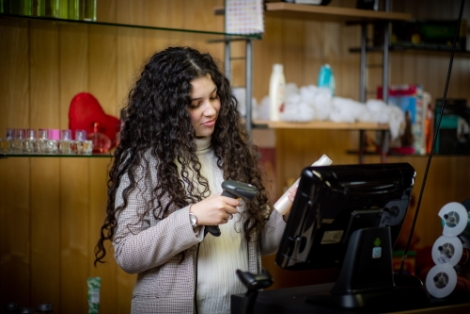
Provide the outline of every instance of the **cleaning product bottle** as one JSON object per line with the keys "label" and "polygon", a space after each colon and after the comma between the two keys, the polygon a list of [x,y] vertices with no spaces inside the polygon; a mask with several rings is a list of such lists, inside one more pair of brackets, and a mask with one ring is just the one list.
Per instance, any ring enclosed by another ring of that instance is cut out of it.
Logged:
{"label": "cleaning product bottle", "polygon": [[272,121],[280,121],[280,113],[284,111],[285,89],[285,84],[286,86],[285,77],[283,71],[283,64],[274,64],[273,67],[272,73],[270,78],[269,95],[270,119]]}
{"label": "cleaning product bottle", "polygon": [[334,96],[335,92],[335,81],[334,77],[333,72],[329,64],[324,64],[320,69],[318,77],[318,87],[323,87],[327,88],[331,91],[331,95]]}

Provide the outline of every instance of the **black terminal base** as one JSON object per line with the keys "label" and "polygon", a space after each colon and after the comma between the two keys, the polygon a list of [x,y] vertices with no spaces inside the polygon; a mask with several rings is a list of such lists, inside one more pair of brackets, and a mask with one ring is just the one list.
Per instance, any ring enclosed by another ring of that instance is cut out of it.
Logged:
{"label": "black terminal base", "polygon": [[419,286],[407,286],[405,287],[397,287],[387,290],[383,290],[367,292],[337,295],[329,293],[325,294],[306,296],[306,302],[312,304],[333,309],[354,310],[358,310],[364,313],[382,313],[430,307],[430,300],[424,288]]}

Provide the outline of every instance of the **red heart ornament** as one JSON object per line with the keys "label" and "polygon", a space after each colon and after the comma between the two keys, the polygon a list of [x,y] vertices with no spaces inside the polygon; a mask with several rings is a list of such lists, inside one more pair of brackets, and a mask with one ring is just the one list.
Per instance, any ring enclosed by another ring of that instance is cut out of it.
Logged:
{"label": "red heart ornament", "polygon": [[70,104],[68,116],[69,116],[69,129],[71,129],[75,139],[75,130],[80,129],[86,130],[87,134],[90,134],[94,132],[94,126],[96,122],[100,127],[99,132],[105,134],[111,141],[114,148],[116,138],[116,134],[120,129],[120,120],[113,116],[106,114],[96,98],[92,94],[85,92],[81,92],[73,97]]}

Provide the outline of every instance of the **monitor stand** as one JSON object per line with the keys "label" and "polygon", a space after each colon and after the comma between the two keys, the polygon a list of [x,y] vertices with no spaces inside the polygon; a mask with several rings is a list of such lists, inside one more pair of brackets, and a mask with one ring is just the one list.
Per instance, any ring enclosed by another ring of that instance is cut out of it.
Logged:
{"label": "monitor stand", "polygon": [[306,302],[318,305],[346,309],[355,309],[379,311],[383,308],[387,311],[429,307],[429,298],[421,281],[412,275],[406,278],[401,277],[396,279],[393,273],[391,236],[389,227],[378,227],[376,228],[365,228],[354,231],[351,235],[341,270],[337,281],[329,293],[320,295],[311,295],[306,298]]}

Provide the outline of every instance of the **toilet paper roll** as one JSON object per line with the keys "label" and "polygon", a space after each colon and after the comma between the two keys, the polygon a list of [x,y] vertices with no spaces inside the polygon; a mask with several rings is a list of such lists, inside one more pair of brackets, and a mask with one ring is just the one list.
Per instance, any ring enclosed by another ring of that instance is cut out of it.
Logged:
{"label": "toilet paper roll", "polygon": [[462,258],[464,248],[461,240],[457,237],[440,236],[434,243],[432,249],[432,258],[435,264],[442,264],[447,263],[453,266],[458,264]]}
{"label": "toilet paper roll", "polygon": [[426,279],[426,288],[429,294],[437,298],[444,298],[451,294],[455,290],[457,283],[457,274],[454,268],[449,263],[435,265],[428,273]]}
{"label": "toilet paper roll", "polygon": [[464,232],[464,231],[469,232],[465,229],[470,229],[469,218],[469,214],[466,209],[463,205],[457,202],[451,202],[442,207],[438,214],[440,218],[441,217],[443,225],[443,234],[450,237],[457,236]]}

